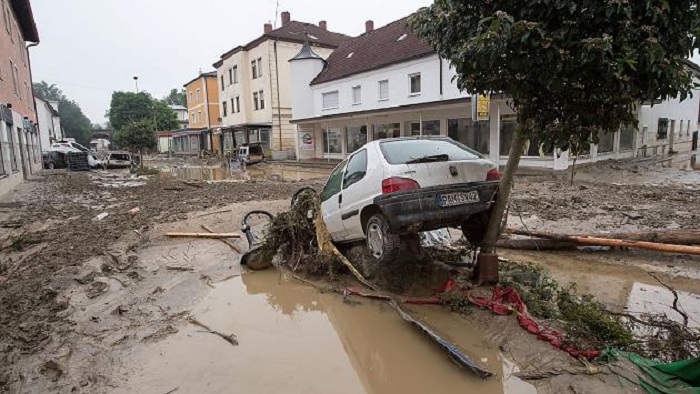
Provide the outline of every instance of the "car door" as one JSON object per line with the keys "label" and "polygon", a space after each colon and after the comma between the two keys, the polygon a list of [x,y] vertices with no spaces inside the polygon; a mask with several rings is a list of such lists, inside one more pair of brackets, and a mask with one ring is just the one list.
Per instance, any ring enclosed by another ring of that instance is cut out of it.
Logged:
{"label": "car door", "polygon": [[353,154],[348,160],[345,172],[343,176],[343,189],[341,195],[341,218],[343,222],[345,230],[342,238],[345,240],[359,240],[364,238],[360,217],[360,213],[363,207],[370,203],[368,198],[371,193],[372,188],[364,183],[368,178],[368,149],[363,149]]}
{"label": "car door", "polygon": [[321,213],[325,224],[333,240],[337,242],[342,241],[342,237],[345,230],[341,214],[340,206],[343,176],[347,161],[344,161],[336,167],[330,176],[321,194]]}

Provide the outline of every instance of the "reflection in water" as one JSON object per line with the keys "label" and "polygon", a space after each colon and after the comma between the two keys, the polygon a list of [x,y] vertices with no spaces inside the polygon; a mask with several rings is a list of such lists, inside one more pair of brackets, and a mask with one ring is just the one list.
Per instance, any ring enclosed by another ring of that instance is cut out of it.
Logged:
{"label": "reflection in water", "polygon": [[325,178],[328,174],[327,170],[313,168],[295,167],[294,168],[268,165],[262,166],[249,166],[244,170],[238,169],[232,170],[222,167],[193,167],[161,168],[160,179],[165,180],[169,179],[207,181],[244,181],[254,179],[296,181]]}
{"label": "reflection in water", "polygon": [[481,333],[438,307],[421,307],[411,310],[414,316],[422,319],[485,367],[496,373],[496,377],[483,381],[453,364],[441,350],[382,303],[366,300],[351,304],[345,303],[340,295],[319,293],[316,289],[287,279],[276,270],[266,270],[217,284],[215,289],[192,309],[192,316],[221,333],[236,333],[240,346],[232,347],[218,337],[210,335],[191,325],[181,327],[180,332],[129,357],[129,364],[139,369],[130,373],[129,379],[120,392],[129,393],[167,392],[178,386],[178,392],[293,393],[375,393],[379,394],[444,393],[536,393],[532,386],[510,377],[513,366],[503,364],[497,347],[486,340]]}
{"label": "reflection in water", "polygon": [[[635,314],[640,313],[665,314],[668,318],[677,322],[682,323],[683,319],[677,312],[672,309],[674,298],[673,294],[667,289],[663,287],[651,285],[635,282],[629,296],[629,300],[627,304],[628,311]],[[679,298],[679,307],[689,316],[689,326],[693,328],[700,328],[700,295],[681,291],[677,291]]]}

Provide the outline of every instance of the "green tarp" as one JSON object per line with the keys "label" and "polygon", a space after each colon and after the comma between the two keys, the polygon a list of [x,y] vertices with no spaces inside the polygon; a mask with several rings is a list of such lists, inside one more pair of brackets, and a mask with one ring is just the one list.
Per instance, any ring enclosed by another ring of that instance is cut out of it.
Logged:
{"label": "green tarp", "polygon": [[644,358],[634,353],[625,352],[614,348],[607,348],[601,354],[599,360],[605,362],[613,361],[621,357],[629,359],[633,363],[642,371],[638,375],[639,379],[639,383],[645,390],[651,394],[700,394],[700,357],[683,361],[666,364]]}

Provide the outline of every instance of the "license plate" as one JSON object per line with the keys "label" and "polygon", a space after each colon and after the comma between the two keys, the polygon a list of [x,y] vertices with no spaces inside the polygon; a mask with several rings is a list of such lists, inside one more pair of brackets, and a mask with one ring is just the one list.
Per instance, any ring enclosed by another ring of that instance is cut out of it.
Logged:
{"label": "license plate", "polygon": [[461,192],[445,194],[439,194],[436,196],[437,204],[442,207],[454,206],[467,204],[478,203],[480,200],[478,191],[472,191],[468,192]]}

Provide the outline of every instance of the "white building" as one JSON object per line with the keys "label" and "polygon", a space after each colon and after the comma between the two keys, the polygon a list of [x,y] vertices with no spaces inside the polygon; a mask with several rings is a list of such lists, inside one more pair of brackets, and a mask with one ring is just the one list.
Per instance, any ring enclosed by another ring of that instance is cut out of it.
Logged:
{"label": "white building", "polygon": [[187,129],[189,122],[188,111],[187,107],[180,105],[169,105],[169,108],[175,113],[181,129]]}
{"label": "white building", "polygon": [[344,35],[328,31],[326,21],[321,21],[318,26],[291,20],[290,12],[283,12],[281,16],[282,26],[274,31],[272,25],[265,23],[263,35],[245,45],[236,47],[223,55],[214,66],[217,70],[218,83],[221,90],[219,95],[224,151],[229,151],[234,146],[250,142],[262,142],[267,149],[277,152],[276,157],[285,157],[295,154],[295,127],[289,123],[292,113],[291,93],[292,85],[291,68],[289,62],[300,50],[304,42],[308,42],[320,56],[326,57],[342,42],[350,38]]}
{"label": "white building", "polygon": [[[487,107],[480,107],[470,95],[459,90],[453,80],[455,73],[448,62],[441,59],[431,47],[413,34],[405,18],[374,30],[372,21],[367,21],[365,33],[344,43],[325,60],[309,47],[304,47],[292,60],[292,123],[297,124],[297,158],[302,159],[342,159],[369,141],[388,137],[434,135],[448,136],[465,144],[489,157],[492,161],[505,164],[517,123],[515,115],[503,98],[493,97]],[[680,146],[678,141],[689,141],[688,131],[697,131],[700,94],[681,103],[672,100],[653,107],[641,106],[639,112],[641,134],[632,128],[625,128],[618,132],[602,136],[601,143],[577,159],[578,164],[612,158],[619,159],[643,155],[642,146],[650,147],[649,135],[654,135],[653,145],[664,144],[664,136],[655,137],[662,118],[675,119],[670,125],[683,125],[683,137],[677,137],[675,146]],[[520,166],[566,169],[574,162],[567,151],[542,152],[538,143],[530,140],[526,145]],[[473,121],[473,113],[478,115],[477,121]]]}
{"label": "white building", "polygon": [[41,151],[47,151],[53,142],[63,139],[63,134],[61,126],[61,122],[58,110],[59,101],[48,101],[36,97],[35,100],[41,146]]}

